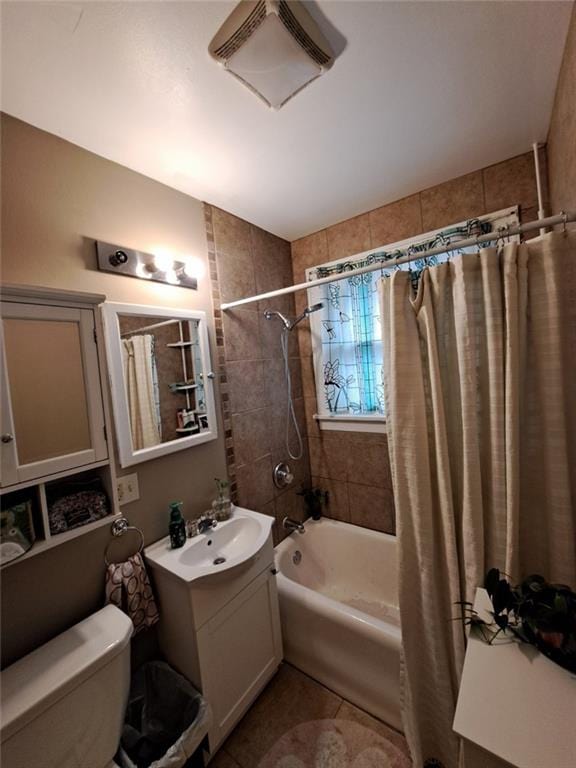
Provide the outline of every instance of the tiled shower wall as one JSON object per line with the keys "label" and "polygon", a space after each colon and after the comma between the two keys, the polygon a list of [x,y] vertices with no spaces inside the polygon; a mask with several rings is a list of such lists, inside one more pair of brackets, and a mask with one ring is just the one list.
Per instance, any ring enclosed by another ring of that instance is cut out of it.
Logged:
{"label": "tiled shower wall", "polygon": [[[343,258],[467,219],[516,205],[520,205],[522,221],[537,219],[537,195],[532,153],[528,153],[455,179],[321,230],[292,243],[293,276],[295,284],[305,280],[305,269],[326,262]],[[321,431],[313,418],[317,408],[308,324],[302,324],[298,330],[306,424],[310,455],[312,483],[330,490],[331,502],[328,514],[332,517],[368,527],[391,532],[395,531],[394,506],[388,456],[386,435],[337,431]],[[307,293],[299,292],[295,297],[297,311],[301,311],[307,303]],[[541,150],[542,177],[546,179],[545,152]]]}
{"label": "tiled shower wall", "polygon": [[[218,362],[229,477],[234,501],[275,517],[274,535],[276,542],[283,537],[281,521],[285,514],[298,519],[304,519],[303,499],[296,494],[302,485],[310,481],[308,447],[305,439],[303,457],[298,461],[289,459],[284,444],[287,396],[280,340],[281,326],[279,319],[265,320],[263,313],[267,306],[289,316],[294,316],[294,297],[288,296],[221,313],[220,302],[230,301],[287,286],[293,282],[290,243],[206,203],[204,207],[215,312]],[[289,351],[295,408],[303,436],[305,432],[300,363],[295,333],[290,336]],[[280,491],[273,485],[272,468],[281,461],[289,463],[296,479],[290,489]]]}
{"label": "tiled shower wall", "polygon": [[[549,164],[550,198],[555,214],[561,210],[576,211],[576,153],[575,149],[576,121],[576,2],[573,7],[571,21],[560,71],[550,125],[547,148]],[[576,229],[576,222],[569,227]]]}

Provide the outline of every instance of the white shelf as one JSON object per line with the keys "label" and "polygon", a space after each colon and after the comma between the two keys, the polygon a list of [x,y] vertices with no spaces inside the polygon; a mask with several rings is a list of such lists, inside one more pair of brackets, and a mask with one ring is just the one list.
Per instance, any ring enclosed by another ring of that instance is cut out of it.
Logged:
{"label": "white shelf", "polygon": [[198,384],[188,384],[186,385],[178,386],[175,388],[170,390],[174,393],[177,392],[182,392],[190,390],[197,388]]}
{"label": "white shelf", "polygon": [[199,432],[200,430],[198,426],[193,426],[195,427],[181,428],[177,428],[176,431],[178,433],[182,433]]}
{"label": "white shelf", "polygon": [[93,469],[110,466],[109,458],[104,460],[90,463],[82,465],[56,473],[52,473],[46,476],[29,480],[11,485],[0,487],[0,496],[4,495],[35,486],[39,486],[43,483],[47,483],[61,479],[65,479],[73,476],[77,474],[89,471]]}
{"label": "white shelf", "polygon": [[120,513],[111,513],[101,519],[62,533],[53,535],[48,534],[48,538],[44,539],[37,539],[31,548],[24,554],[8,562],[1,565],[1,569],[15,565],[34,556],[52,548],[105,525],[111,525],[114,520],[122,515]]}
{"label": "white shelf", "polygon": [[181,342],[168,343],[167,342],[166,347],[173,348],[180,348],[189,347],[194,345],[194,341],[179,341]]}

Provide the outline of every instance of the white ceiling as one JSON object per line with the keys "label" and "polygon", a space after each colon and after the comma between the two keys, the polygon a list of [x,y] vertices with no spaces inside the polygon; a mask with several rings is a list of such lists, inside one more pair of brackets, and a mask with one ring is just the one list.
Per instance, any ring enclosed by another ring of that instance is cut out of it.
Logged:
{"label": "white ceiling", "polygon": [[346,47],[331,70],[275,113],[210,59],[206,47],[235,2],[125,2],[3,3],[2,58],[2,108],[8,113],[197,198],[204,199],[290,240],[429,186],[529,150],[532,140],[545,141],[572,2],[340,2],[321,0],[310,8],[346,39]]}

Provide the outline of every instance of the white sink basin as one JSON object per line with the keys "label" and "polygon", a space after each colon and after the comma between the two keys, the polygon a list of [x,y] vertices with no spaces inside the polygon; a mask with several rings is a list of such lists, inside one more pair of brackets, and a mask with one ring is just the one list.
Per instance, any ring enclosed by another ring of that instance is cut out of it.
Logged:
{"label": "white sink basin", "polygon": [[265,546],[275,518],[242,508],[234,507],[232,517],[228,520],[217,524],[215,528],[187,540],[183,548],[171,549],[169,536],[146,548],[144,553],[147,561],[154,567],[158,567],[188,582],[226,571],[244,563],[256,555]]}

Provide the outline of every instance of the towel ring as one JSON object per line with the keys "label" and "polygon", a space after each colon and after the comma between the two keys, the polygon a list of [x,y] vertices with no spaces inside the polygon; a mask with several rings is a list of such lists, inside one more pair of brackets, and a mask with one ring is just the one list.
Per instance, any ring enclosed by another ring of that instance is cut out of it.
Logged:
{"label": "towel ring", "polygon": [[110,541],[106,547],[104,555],[104,561],[106,566],[110,566],[110,563],[108,559],[109,550],[114,541],[114,538],[119,538],[130,531],[134,531],[140,535],[140,544],[136,554],[140,554],[143,550],[144,544],[144,536],[142,530],[134,526],[130,525],[127,519],[123,517],[120,517],[114,521],[111,526],[111,533],[113,537],[112,541]]}

